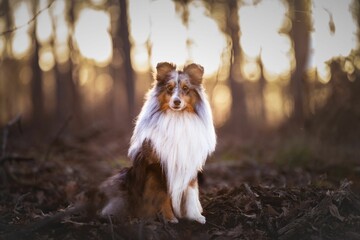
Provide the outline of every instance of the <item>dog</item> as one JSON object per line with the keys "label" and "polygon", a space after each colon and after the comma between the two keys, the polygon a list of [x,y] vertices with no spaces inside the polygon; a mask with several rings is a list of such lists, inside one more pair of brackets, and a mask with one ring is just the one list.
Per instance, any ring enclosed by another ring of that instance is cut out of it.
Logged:
{"label": "dog", "polygon": [[101,212],[102,215],[109,215],[115,212],[123,212],[125,208],[132,216],[146,217],[155,215],[160,212],[167,221],[174,223],[178,222],[178,218],[184,218],[204,224],[206,220],[202,214],[203,210],[199,199],[198,172],[201,171],[208,157],[214,152],[216,144],[216,135],[210,105],[204,88],[202,84],[204,71],[202,66],[194,63],[187,65],[181,70],[177,70],[175,64],[165,62],[157,63],[153,86],[146,95],[144,104],[137,118],[128,153],[133,165],[103,183],[100,187],[101,192],[106,196],[106,202]]}

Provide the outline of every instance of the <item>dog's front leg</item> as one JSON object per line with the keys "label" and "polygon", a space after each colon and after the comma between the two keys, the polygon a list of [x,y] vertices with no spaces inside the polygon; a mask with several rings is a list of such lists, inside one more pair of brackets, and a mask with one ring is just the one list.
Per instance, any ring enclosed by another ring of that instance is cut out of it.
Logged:
{"label": "dog's front leg", "polygon": [[199,199],[199,191],[197,178],[196,178],[191,181],[190,182],[187,188],[184,193],[184,200],[185,206],[184,204],[185,212],[185,217],[191,220],[194,220],[202,224],[205,224],[206,220],[204,216],[201,214],[203,210]]}

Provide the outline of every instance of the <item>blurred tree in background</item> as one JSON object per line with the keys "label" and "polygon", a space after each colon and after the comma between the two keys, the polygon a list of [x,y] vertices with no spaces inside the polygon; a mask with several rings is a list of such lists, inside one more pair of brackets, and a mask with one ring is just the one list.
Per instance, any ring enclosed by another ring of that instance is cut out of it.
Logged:
{"label": "blurred tree in background", "polygon": [[299,129],[305,128],[324,139],[338,141],[346,139],[359,143],[360,126],[359,73],[360,69],[359,30],[360,20],[359,1],[285,0],[270,1],[210,0],[197,1],[103,0],[73,1],[56,0],[16,1],[0,0],[0,126],[4,125],[17,114],[21,114],[27,126],[45,130],[62,123],[72,115],[71,126],[84,128],[97,122],[107,122],[109,127],[130,133],[132,123],[142,104],[142,99],[152,80],[151,72],[158,61],[170,61],[180,66],[193,61],[203,65],[206,73],[205,82],[213,109],[216,126],[226,132],[236,136],[245,137],[261,131],[272,130],[282,126],[290,126]]}

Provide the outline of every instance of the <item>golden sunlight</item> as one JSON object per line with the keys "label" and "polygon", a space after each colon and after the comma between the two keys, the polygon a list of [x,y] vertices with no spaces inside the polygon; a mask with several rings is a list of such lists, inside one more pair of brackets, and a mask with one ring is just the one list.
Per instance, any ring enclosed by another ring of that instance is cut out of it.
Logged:
{"label": "golden sunlight", "polygon": [[[37,17],[36,34],[38,40],[42,43],[48,42],[53,33],[52,32],[52,27],[51,18],[48,10],[44,11]],[[48,0],[41,0],[39,3],[38,11],[41,9],[45,9],[48,4]]]}
{"label": "golden sunlight", "polygon": [[[245,65],[247,60],[248,59],[256,58],[261,54],[261,59],[264,65],[264,70],[268,73],[267,76],[272,78],[266,78],[270,81],[275,79],[285,73],[290,73],[292,67],[291,62],[292,58],[290,53],[292,47],[291,42],[288,36],[284,34],[280,34],[279,31],[287,19],[286,14],[288,9],[284,4],[279,1],[262,1],[255,5],[248,5],[242,6],[239,10],[239,20],[241,31],[241,45],[244,52],[249,58],[245,58]],[[244,68],[244,76],[251,76],[252,72],[246,73],[247,70],[252,71],[252,68]]]}
{"label": "golden sunlight", "polygon": [[112,77],[108,74],[107,73],[103,73],[97,76],[95,81],[96,85],[95,90],[100,94],[98,95],[102,95],[102,96],[110,91],[113,85],[113,81]]}
{"label": "golden sunlight", "polygon": [[89,8],[85,8],[80,11],[78,20],[75,27],[75,38],[79,49],[83,57],[94,60],[95,64],[99,66],[106,66],[110,62],[112,55],[112,41],[111,37],[109,33],[110,23],[110,17],[108,13],[104,11],[96,10]]}
{"label": "golden sunlight", "polygon": [[150,1],[148,0],[132,0],[130,1],[129,2],[129,12],[131,35],[134,44],[138,45],[145,44],[148,39],[150,35]]}
{"label": "golden sunlight", "polygon": [[214,88],[213,93],[212,103],[213,109],[214,121],[216,126],[219,127],[223,125],[225,123],[229,116],[232,102],[231,93],[229,87],[225,85],[218,85]]}
{"label": "golden sunlight", "polygon": [[89,82],[93,82],[96,76],[96,72],[93,66],[86,64],[81,64],[80,68],[79,69],[79,82],[80,86],[84,86]]}
{"label": "golden sunlight", "polygon": [[175,10],[175,5],[172,1],[164,0],[160,0],[151,2],[149,11],[151,20],[151,29],[150,40],[152,44],[152,49],[151,60],[152,66],[156,66],[158,62],[166,61],[170,61],[180,66],[184,64],[188,59],[188,52],[186,44],[187,38],[187,31],[180,18],[177,14]]}
{"label": "golden sunlight", "polygon": [[66,9],[65,0],[57,0],[54,4],[52,8],[52,14],[53,14],[56,27],[55,34],[55,39],[57,44],[63,44],[67,43],[68,40],[69,28],[68,24],[66,20],[65,13]]}
{"label": "golden sunlight", "polygon": [[360,70],[360,57],[358,56],[356,56],[354,60],[354,64],[357,69]]}
{"label": "golden sunlight", "polygon": [[3,56],[4,55],[5,47],[6,41],[5,43],[5,38],[4,37],[0,37],[0,56]]}
{"label": "golden sunlight", "polygon": [[137,45],[133,46],[131,50],[132,62],[133,67],[136,71],[143,72],[147,72],[149,69],[149,58],[148,51],[145,45],[143,44],[139,45]]}
{"label": "golden sunlight", "polygon": [[20,59],[26,56],[27,53],[32,43],[31,44],[31,39],[28,33],[22,29],[20,30],[18,30],[13,36],[13,41],[11,42],[12,46],[12,53],[14,57]]}
{"label": "golden sunlight", "polygon": [[65,0],[57,0],[54,4],[52,8],[52,13],[56,27],[54,35],[55,43],[55,57],[57,62],[61,63],[65,63],[69,59],[70,55],[68,44],[69,38],[69,27],[65,17],[66,5]]}
{"label": "golden sunlight", "polygon": [[246,60],[244,64],[242,64],[241,71],[242,69],[242,73],[245,78],[250,81],[255,81],[259,80],[261,72],[260,69],[259,64],[255,61],[257,60]]}
{"label": "golden sunlight", "polygon": [[31,45],[31,40],[29,34],[28,35],[29,26],[27,23],[31,17],[30,10],[30,5],[25,2],[18,2],[20,3],[16,4],[14,10],[15,10],[13,19],[15,26],[20,27],[22,27],[15,32],[13,36],[12,46],[11,46],[14,57],[19,58],[19,59],[25,56]]}
{"label": "golden sunlight", "polygon": [[[349,11],[352,1],[350,0],[343,0],[340,5],[338,0],[313,0],[313,16],[314,30],[311,35],[311,39],[312,47],[311,51],[312,55],[310,65],[310,67],[317,67],[319,76],[321,82],[326,83],[330,80],[330,68],[326,67],[326,61],[338,56],[346,56],[350,53],[352,49],[356,49],[357,45],[356,34],[357,28],[356,24]],[[334,24],[332,29],[330,24]]]}
{"label": "golden sunlight", "polygon": [[317,64],[316,70],[317,68],[317,72],[319,79],[320,82],[325,84],[326,83],[330,80],[331,77],[330,68],[327,64],[323,63],[318,65]]}
{"label": "golden sunlight", "polygon": [[42,47],[39,52],[39,65],[41,69],[45,72],[51,70],[55,64],[55,60],[51,47],[47,46],[48,47]]}
{"label": "golden sunlight", "polygon": [[61,63],[65,63],[69,59],[70,55],[69,49],[67,45],[68,44],[57,44],[55,50],[55,57],[57,62],[61,64]]}
{"label": "golden sunlight", "polygon": [[150,6],[150,1],[138,0],[129,1],[129,17],[130,33],[132,41],[132,47],[131,51],[132,65],[135,70],[141,72],[145,72],[149,71],[149,56],[147,46],[147,42],[150,36],[150,12],[149,14]]}
{"label": "golden sunlight", "polygon": [[197,63],[202,65],[205,69],[205,75],[212,75],[216,73],[222,61],[221,56],[223,52],[226,48],[226,40],[224,34],[222,34],[219,28],[214,20],[207,16],[206,9],[202,2],[193,1],[189,5],[189,25],[188,34],[190,41],[189,58],[193,61]]}
{"label": "golden sunlight", "polygon": [[150,62],[153,68],[155,67],[158,62],[165,61],[170,61],[181,67],[188,61],[196,62],[204,66],[206,75],[212,75],[216,73],[221,63],[221,56],[226,46],[226,40],[214,20],[207,16],[207,11],[203,3],[196,1],[190,2],[188,6],[189,10],[189,20],[188,29],[182,22],[181,16],[177,13],[173,2],[165,0],[153,1],[145,1],[135,0],[129,2],[129,6],[131,30],[131,34],[134,46],[132,52],[133,61],[135,69],[141,71],[148,71],[149,58],[146,46],[147,41],[150,40],[152,49],[151,50]]}
{"label": "golden sunlight", "polygon": [[30,5],[27,3],[23,1],[19,2],[14,6],[14,9],[15,11],[13,20],[16,27],[24,26],[26,29],[27,25],[27,24],[30,19],[32,15],[31,14]]}
{"label": "golden sunlight", "polygon": [[264,96],[265,100],[264,102],[266,106],[267,112],[267,119],[268,123],[271,127],[276,125],[283,119],[284,115],[284,100],[281,96],[281,87],[276,84],[272,83],[271,84],[267,84],[264,90]]}

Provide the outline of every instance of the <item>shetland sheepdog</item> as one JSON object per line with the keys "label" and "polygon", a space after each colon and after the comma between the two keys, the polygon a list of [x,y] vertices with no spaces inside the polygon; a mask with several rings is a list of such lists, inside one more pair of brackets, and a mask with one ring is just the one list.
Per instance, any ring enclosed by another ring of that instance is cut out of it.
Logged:
{"label": "shetland sheepdog", "polygon": [[202,82],[204,70],[202,66],[193,63],[186,66],[181,70],[176,70],[176,65],[166,62],[157,63],[153,86],[147,94],[141,112],[137,118],[128,153],[133,165],[103,183],[100,188],[105,195],[107,200],[102,210],[102,215],[114,214],[118,212],[124,213],[124,209],[134,216],[145,217],[155,215],[160,212],[166,220],[174,223],[178,222],[178,218],[186,218],[203,224],[207,221],[202,214],[203,210],[199,198],[199,193],[197,175],[204,165],[207,158],[215,150],[216,138],[211,109]]}

